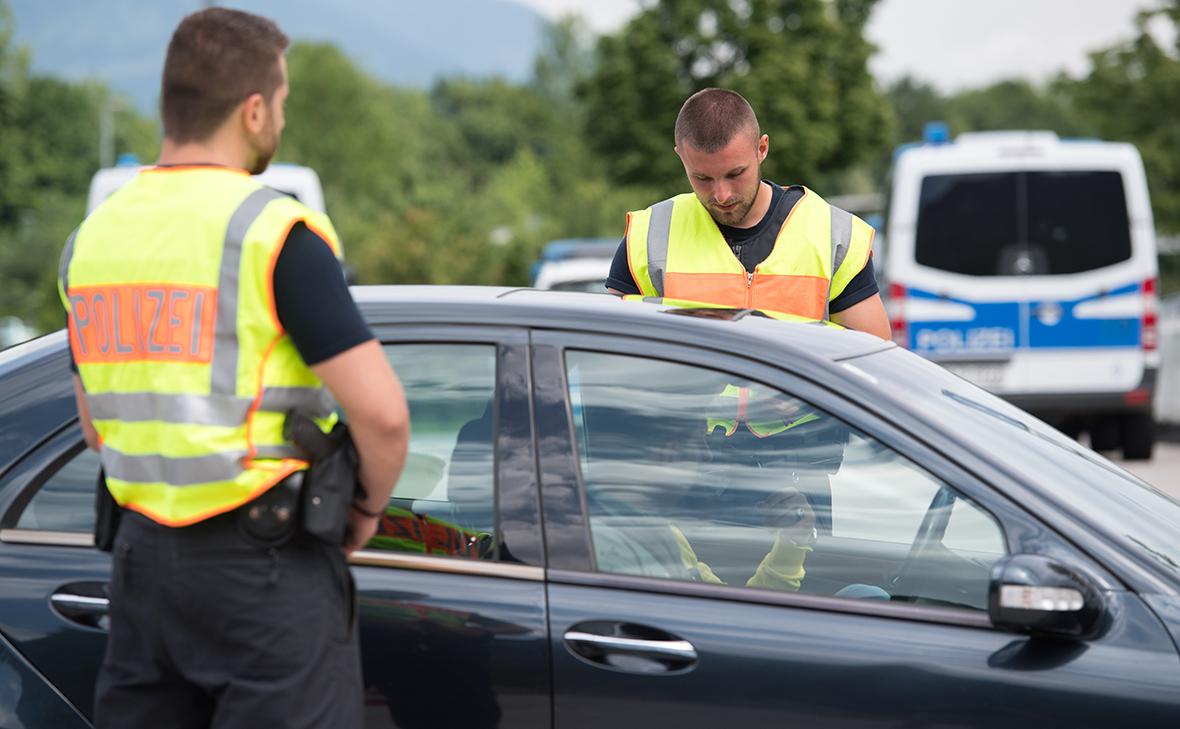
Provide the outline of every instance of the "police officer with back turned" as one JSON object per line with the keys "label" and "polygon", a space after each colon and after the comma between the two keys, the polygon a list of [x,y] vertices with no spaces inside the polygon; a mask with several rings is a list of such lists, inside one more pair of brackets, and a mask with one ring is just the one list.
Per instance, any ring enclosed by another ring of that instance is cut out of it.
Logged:
{"label": "police officer with back turned", "polygon": [[[356,308],[341,273],[338,239],[328,218],[250,178],[266,168],[279,143],[288,88],[284,53],[288,40],[273,22],[251,14],[215,7],[187,16],[174,31],[164,65],[161,104],[165,136],[159,161],[117,192],[79,226],[63,250],[59,287],[66,309],[80,421],[88,444],[100,452],[108,489],[123,513],[112,550],[110,637],[97,688],[95,717],[97,727],[360,727],[362,702],[354,588],[345,557],[369,541],[404,463],[410,419],[401,386]],[[355,500],[340,510],[349,535],[344,544],[330,544],[297,527],[308,460],[282,433],[288,412],[302,413],[328,432],[336,421],[333,397],[344,408],[360,462]]]}

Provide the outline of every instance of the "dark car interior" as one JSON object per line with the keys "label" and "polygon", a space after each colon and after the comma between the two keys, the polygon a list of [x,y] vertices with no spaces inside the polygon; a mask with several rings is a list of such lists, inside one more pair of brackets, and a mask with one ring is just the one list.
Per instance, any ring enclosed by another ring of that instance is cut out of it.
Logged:
{"label": "dark car interior", "polygon": [[[788,438],[720,438],[721,446],[702,436],[704,424],[687,432],[670,418],[654,417],[646,421],[609,403],[594,403],[592,395],[584,392],[577,413],[584,483],[600,570],[667,578],[697,580],[667,525],[674,525],[685,537],[696,557],[727,585],[745,585],[775,543],[777,514],[766,512],[767,495],[788,487],[803,491],[816,517],[815,549],[807,555],[800,592],[829,596],[851,587],[870,586],[874,598],[883,590],[894,601],[986,611],[990,569],[996,555],[948,548],[942,542],[957,495],[947,487],[939,490],[926,508],[919,527],[907,542],[833,536],[832,525],[842,515],[833,506],[830,478],[840,470],[850,429],[832,418],[810,423]],[[654,472],[653,461],[665,478],[662,483],[652,483],[645,474]]]}

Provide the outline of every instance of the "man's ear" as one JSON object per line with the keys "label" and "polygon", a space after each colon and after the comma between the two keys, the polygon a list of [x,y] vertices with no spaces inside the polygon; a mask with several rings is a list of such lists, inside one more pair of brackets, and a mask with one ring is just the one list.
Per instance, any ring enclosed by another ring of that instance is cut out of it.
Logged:
{"label": "man's ear", "polygon": [[764,161],[768,154],[769,146],[769,139],[767,134],[763,134],[758,141],[758,150],[759,162]]}
{"label": "man's ear", "polygon": [[256,135],[261,133],[265,125],[266,103],[262,93],[254,93],[245,99],[240,106],[240,113],[244,129],[251,135]]}

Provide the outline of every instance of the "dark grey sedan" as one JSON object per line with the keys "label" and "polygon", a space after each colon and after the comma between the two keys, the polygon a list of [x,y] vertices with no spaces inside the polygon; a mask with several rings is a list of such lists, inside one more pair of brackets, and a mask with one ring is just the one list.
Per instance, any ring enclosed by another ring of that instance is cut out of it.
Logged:
{"label": "dark grey sedan", "polygon": [[[414,422],[409,460],[374,542],[352,558],[359,591],[369,727],[611,727],[915,727],[1180,726],[1180,505],[1042,423],[919,357],[873,337],[814,324],[774,321],[747,310],[687,309],[598,295],[495,288],[381,287],[353,290],[405,386]],[[105,636],[109,558],[90,546],[98,455],[85,449],[74,413],[65,339],[61,332],[0,354],[0,724],[7,727],[87,727]]]}

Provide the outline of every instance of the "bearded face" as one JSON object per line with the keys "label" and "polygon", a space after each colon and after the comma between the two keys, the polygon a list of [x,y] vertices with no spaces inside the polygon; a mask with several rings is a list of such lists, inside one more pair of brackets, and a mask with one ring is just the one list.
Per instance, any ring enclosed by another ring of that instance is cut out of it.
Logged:
{"label": "bearded face", "polygon": [[687,176],[697,197],[717,223],[737,227],[749,227],[759,221],[748,219],[758,194],[761,181],[760,164],[765,157],[768,147],[767,136],[757,137],[753,134],[737,133],[723,149],[711,153],[698,150],[685,141],[676,150],[683,162]]}

